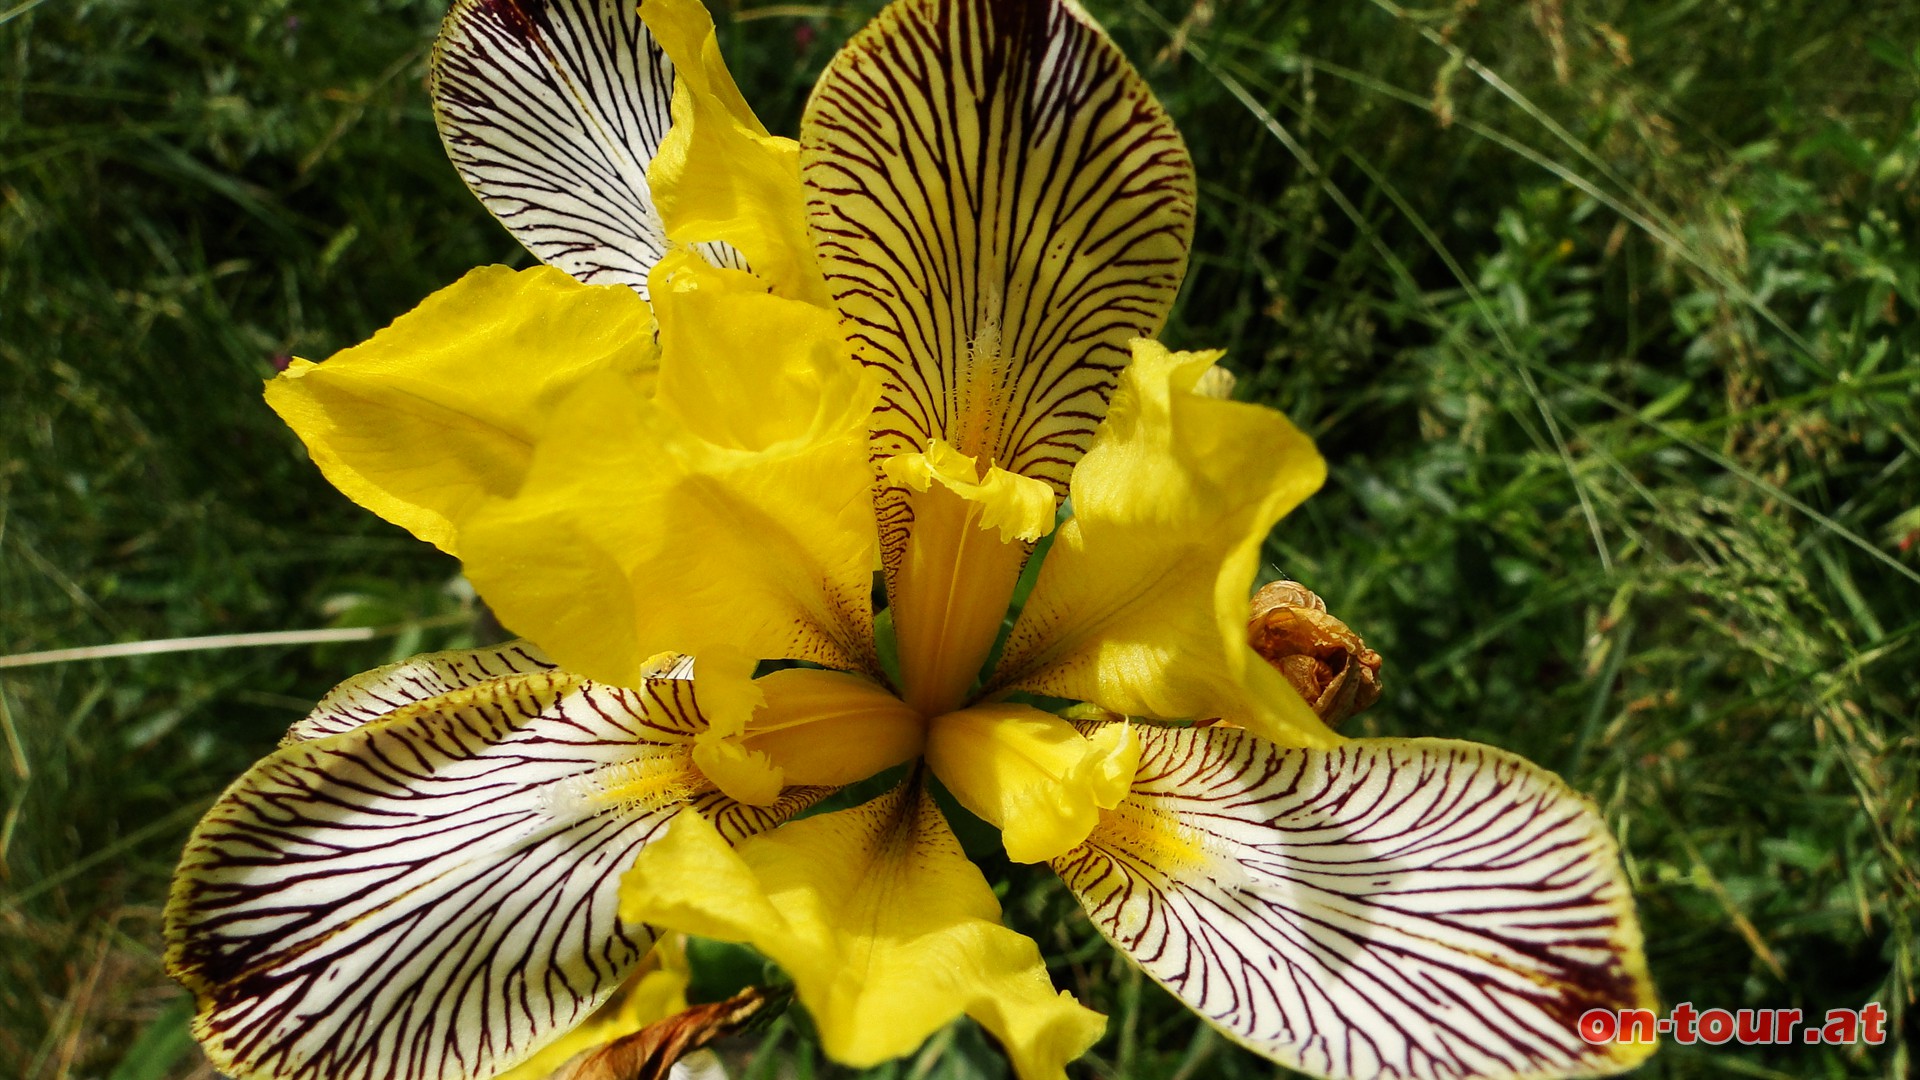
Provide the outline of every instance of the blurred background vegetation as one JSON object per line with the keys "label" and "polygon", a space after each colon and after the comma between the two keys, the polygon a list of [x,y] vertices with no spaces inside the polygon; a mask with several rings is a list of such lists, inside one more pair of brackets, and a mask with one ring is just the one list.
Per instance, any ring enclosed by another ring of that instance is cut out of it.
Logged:
{"label": "blurred background vegetation", "polygon": [[[1524,752],[1595,798],[1623,843],[1664,1002],[1726,1007],[1886,1005],[1896,1032],[1881,1048],[1665,1046],[1640,1076],[1905,1077],[1911,1068],[1920,909],[1920,705],[1920,12],[1907,2],[1516,0],[1404,9],[1387,0],[1097,0],[1092,6],[1154,84],[1189,138],[1203,181],[1195,264],[1167,337],[1179,347],[1228,346],[1242,396],[1279,405],[1318,438],[1333,468],[1329,486],[1276,532],[1268,566],[1313,586],[1387,658],[1388,697],[1353,732],[1471,737]],[[474,264],[529,260],[464,190],[439,148],[422,86],[426,52],[443,6],[430,0],[28,0],[0,6],[0,654],[191,635],[335,627],[378,628],[363,642],[0,668],[0,1072],[36,1080],[210,1076],[183,1030],[189,1005],[160,972],[158,922],[168,874],[194,818],[331,683],[389,659],[483,634],[454,564],[332,492],[260,399],[260,383],[290,356],[320,357],[360,340]],[[1106,949],[1047,873],[1011,870],[1007,918],[1048,945],[1058,981],[1115,1018],[1084,1074],[1139,1077],[1262,1076],[1274,1071],[1213,1035]],[[751,4],[718,10],[729,61],[772,129],[791,133],[814,73],[876,5]],[[992,1077],[1004,1072],[978,1032],[962,1023],[890,1076]],[[793,1015],[775,1024],[755,1075],[823,1075]]]}

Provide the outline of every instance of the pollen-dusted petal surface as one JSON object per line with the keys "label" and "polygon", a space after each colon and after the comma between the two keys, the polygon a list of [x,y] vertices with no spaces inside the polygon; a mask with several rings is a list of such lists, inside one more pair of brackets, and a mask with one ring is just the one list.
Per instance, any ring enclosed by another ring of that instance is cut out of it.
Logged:
{"label": "pollen-dusted petal surface", "polygon": [[197,996],[196,1035],[223,1073],[280,1080],[477,1080],[509,1067],[583,1018],[615,988],[652,941],[648,929],[618,917],[618,880],[636,853],[684,806],[701,806],[735,836],[777,823],[821,794],[799,789],[771,808],[741,808],[718,798],[691,764],[690,739],[702,728],[689,680],[659,680],[636,692],[599,686],[557,671],[502,676],[419,701],[351,730],[282,747],[235,782],[196,828],[178,871],[166,916],[167,968]]}
{"label": "pollen-dusted petal surface", "polygon": [[1143,752],[1132,795],[1106,816],[1085,845],[1053,864],[1104,935],[1197,1012],[1237,1041],[1288,1067],[1319,1077],[1412,1080],[1584,1076],[1622,1071],[1646,1056],[1652,1045],[1585,1043],[1576,1029],[1585,1010],[1653,1007],[1639,931],[1613,839],[1589,804],[1552,775],[1513,755],[1477,744],[1437,740],[1363,740],[1328,750],[1280,749],[1248,732],[1221,728],[1173,730],[1142,727]]}
{"label": "pollen-dusted petal surface", "polygon": [[423,654],[372,670],[341,683],[324,695],[309,715],[291,726],[281,745],[339,733],[388,716],[406,706],[470,686],[513,675],[537,673],[555,667],[533,643],[517,639],[500,645]]}
{"label": "pollen-dusted petal surface", "polygon": [[[1092,438],[1134,337],[1157,333],[1183,277],[1195,206],[1193,168],[1177,131],[1125,57],[1076,4],[1062,0],[898,0],[844,47],[818,82],[802,120],[801,155],[809,221],[828,285],[855,326],[863,360],[886,374],[885,400],[874,419],[876,457],[922,450],[936,437],[985,462],[1043,480],[1064,495],[1070,470]],[[903,542],[907,523],[897,495],[882,502],[889,565]]]}
{"label": "pollen-dusted petal surface", "polygon": [[1094,703],[1117,713],[1168,720],[1223,717],[1290,745],[1331,745],[1338,741],[1281,676],[1254,653],[1246,641],[1247,598],[1263,541],[1276,520],[1320,486],[1326,469],[1311,441],[1275,410],[1198,394],[1193,387],[1216,354],[1174,353],[1145,339],[1134,345],[1135,361],[1122,378],[1100,436],[1076,469],[1072,481],[1073,518],[1061,527],[990,684]]}
{"label": "pollen-dusted petal surface", "polygon": [[700,817],[683,814],[637,863],[624,882],[622,912],[629,920],[752,945],[790,973],[829,1055],[842,1063],[862,1068],[911,1052],[928,1036],[963,1013],[976,1019],[1003,1044],[1021,1080],[1063,1077],[1063,1067],[1098,1039],[1104,1020],[1053,988],[1035,942],[999,924],[1000,909],[987,882],[966,858],[934,803],[914,783],[861,806],[790,823],[732,849]]}
{"label": "pollen-dusted petal surface", "polygon": [[647,274],[668,246],[646,179],[646,167],[669,129],[674,77],[671,64],[638,18],[633,0],[454,0],[431,55],[430,87],[436,120],[452,163],[482,203],[537,257],[586,283],[629,285],[646,296]]}
{"label": "pollen-dusted petal surface", "polygon": [[872,655],[870,602],[874,543],[864,419],[878,389],[851,357],[834,315],[812,305],[768,295],[746,274],[671,255],[655,276],[654,305],[660,316],[661,363],[654,395],[613,376],[594,379],[557,407],[517,492],[476,509],[462,530],[462,554],[468,575],[507,627],[537,641],[563,667],[618,686],[631,684],[646,659],[660,652],[734,651],[754,659],[787,657],[841,669],[877,671]]}
{"label": "pollen-dusted petal surface", "polygon": [[299,436],[328,480],[357,503],[456,556],[458,522],[481,501],[514,492],[530,464],[533,444],[553,405],[592,374],[612,374],[644,384],[656,361],[650,306],[627,288],[583,286],[557,269],[542,267],[519,271],[497,266],[475,269],[369,339],[318,364],[300,359],[267,386],[266,401]]}

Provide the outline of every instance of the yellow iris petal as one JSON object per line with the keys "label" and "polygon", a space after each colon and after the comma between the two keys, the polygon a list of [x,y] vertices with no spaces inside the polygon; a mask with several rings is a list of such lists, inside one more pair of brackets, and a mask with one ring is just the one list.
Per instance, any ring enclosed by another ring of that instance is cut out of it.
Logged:
{"label": "yellow iris petal", "polygon": [[530,464],[533,443],[557,401],[589,377],[613,372],[641,378],[656,362],[649,305],[625,287],[583,287],[560,270],[544,267],[521,271],[496,266],[477,269],[433,295],[370,340],[317,364],[300,359],[267,387],[267,401],[298,434],[327,479],[356,502],[449,553],[458,554],[457,523],[480,502],[516,491]]}
{"label": "yellow iris petal", "polygon": [[906,700],[927,716],[957,709],[981,668],[1001,628],[1031,542],[1050,530],[1054,521],[1054,493],[1045,483],[992,466],[982,473],[975,459],[936,439],[926,452],[897,455],[884,460],[885,477],[905,491],[913,522],[906,547],[888,580]]}
{"label": "yellow iris petal", "polygon": [[1063,1077],[1063,1065],[1095,1042],[1105,1025],[1102,1018],[1053,988],[1035,943],[999,924],[999,905],[926,794],[905,786],[864,806],[794,822],[730,849],[708,821],[693,813],[679,815],[663,837],[644,849],[623,884],[622,917],[719,939],[750,943],[789,972],[830,1056],[852,1066],[869,1066],[912,1051],[929,1035],[964,1012],[1003,1042],[1021,1080]]}
{"label": "yellow iris petal", "polygon": [[1100,820],[1100,810],[1115,807],[1130,789],[1139,755],[1138,742],[1124,723],[1103,724],[1088,738],[1067,721],[1025,705],[992,703],[939,717],[930,726],[926,756],[935,773],[965,807],[1000,828],[1009,858],[1019,862],[1041,862],[1061,856],[1084,841]]}
{"label": "yellow iris petal", "polygon": [[674,65],[675,84],[671,107],[672,125],[647,170],[648,184],[668,237],[676,243],[725,242],[745,256],[751,267],[783,296],[825,306],[830,300],[805,227],[805,201],[799,174],[798,143],[769,134],[740,94],[722,59],[710,15],[697,0],[644,0],[640,16]]}
{"label": "yellow iris petal", "polygon": [[920,755],[925,742],[925,723],[921,715],[875,683],[852,674],[809,669],[790,669],[772,673],[757,681],[768,704],[754,715],[744,748],[763,754],[783,773],[787,784],[837,786],[853,783]]}
{"label": "yellow iris petal", "polygon": [[708,732],[697,738],[691,757],[703,774],[727,797],[752,806],[768,806],[777,801],[785,784],[784,772],[763,753],[750,750],[736,740]]}
{"label": "yellow iris petal", "polygon": [[1116,712],[1164,719],[1222,717],[1290,745],[1331,746],[1338,742],[1280,675],[1257,657],[1245,641],[1246,605],[1262,542],[1275,522],[1323,483],[1326,468],[1310,440],[1274,410],[1195,394],[1193,386],[1218,354],[1172,353],[1155,341],[1135,341],[1133,363],[1123,376],[1102,432],[1072,476],[1073,519],[1062,527],[1005,650],[994,684],[1091,702]]}
{"label": "yellow iris petal", "polygon": [[1043,482],[991,465],[982,477],[977,458],[964,454],[943,440],[934,439],[925,452],[896,455],[883,462],[886,478],[914,491],[927,492],[935,482],[981,508],[979,528],[998,531],[1001,542],[1034,541],[1052,529],[1055,515],[1055,498],[1050,488]]}
{"label": "yellow iris petal", "polygon": [[869,598],[875,544],[864,424],[878,388],[851,358],[833,315],[812,306],[738,288],[743,274],[695,267],[684,257],[676,269],[664,261],[653,279],[662,348],[657,394],[605,373],[588,377],[556,408],[517,493],[474,510],[461,538],[468,575],[507,625],[540,643],[563,667],[615,685],[632,685],[645,659],[663,651],[804,659],[839,668],[873,670]]}
{"label": "yellow iris petal", "polygon": [[759,451],[842,427],[866,409],[878,393],[877,376],[863,372],[842,332],[837,315],[813,306],[767,295],[764,283],[749,273],[714,267],[686,251],[666,255],[651,274],[661,359],[656,397],[659,404],[692,433],[718,447]]}

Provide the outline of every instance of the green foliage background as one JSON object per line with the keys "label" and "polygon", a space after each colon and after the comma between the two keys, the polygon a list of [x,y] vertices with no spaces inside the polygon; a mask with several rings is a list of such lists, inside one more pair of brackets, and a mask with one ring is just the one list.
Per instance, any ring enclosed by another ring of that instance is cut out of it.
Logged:
{"label": "green foliage background", "polygon": [[[1524,752],[1596,799],[1625,847],[1664,1001],[1723,1007],[1887,1005],[1896,1036],[1876,1048],[1665,1046],[1641,1076],[1904,1077],[1912,1069],[1920,825],[1916,675],[1920,670],[1920,13],[1909,4],[1771,0],[1526,0],[1405,9],[1383,0],[1103,0],[1091,5],[1154,84],[1189,138],[1203,182],[1194,269],[1166,337],[1180,347],[1228,346],[1243,396],[1279,405],[1316,436],[1332,465],[1329,486],[1275,533],[1269,568],[1307,582],[1387,657],[1388,696],[1353,732],[1471,737]],[[183,1030],[187,1005],[159,971],[158,918],[172,861],[197,814],[333,682],[377,663],[482,634],[453,564],[333,493],[259,399],[277,360],[352,345],[473,264],[529,260],[465,191],[440,152],[423,92],[423,61],[442,6],[413,0],[28,0],[0,6],[0,653],[188,635],[327,627],[381,627],[374,641],[0,669],[0,1072],[41,1080],[209,1076]],[[1060,958],[1056,979],[1115,1018],[1086,1075],[1144,1077],[1268,1076],[1110,954],[1044,873],[1013,873],[1007,915]],[[772,128],[791,132],[813,75],[874,4],[741,5],[718,12],[730,62]],[[977,1031],[959,1024],[889,1076],[989,1077],[1004,1071]],[[755,1075],[825,1075],[794,1015],[775,1024]]]}

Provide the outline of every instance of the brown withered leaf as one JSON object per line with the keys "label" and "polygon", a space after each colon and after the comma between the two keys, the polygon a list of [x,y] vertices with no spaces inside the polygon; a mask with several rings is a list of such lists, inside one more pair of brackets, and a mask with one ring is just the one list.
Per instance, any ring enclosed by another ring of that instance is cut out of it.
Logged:
{"label": "brown withered leaf", "polygon": [[1371,706],[1380,697],[1382,658],[1342,621],[1328,613],[1321,598],[1296,582],[1278,580],[1260,589],[1251,600],[1248,639],[1253,649],[1284,675],[1323,721],[1333,726]]}
{"label": "brown withered leaf", "polygon": [[788,992],[749,988],[723,1001],[689,1008],[580,1056],[555,1073],[551,1080],[666,1080],[676,1062],[722,1038],[735,1034],[774,1014],[788,998]]}

